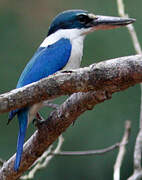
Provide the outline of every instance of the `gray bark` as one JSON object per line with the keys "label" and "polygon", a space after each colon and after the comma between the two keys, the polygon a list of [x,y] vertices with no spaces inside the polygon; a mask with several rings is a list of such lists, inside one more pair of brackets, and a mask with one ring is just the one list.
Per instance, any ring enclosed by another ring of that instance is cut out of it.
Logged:
{"label": "gray bark", "polygon": [[0,112],[7,112],[7,111],[35,103],[39,102],[43,100],[51,99],[59,96],[68,94],[72,94],[57,110],[53,111],[45,122],[41,124],[29,140],[25,143],[22,157],[22,161],[18,172],[14,172],[13,167],[15,156],[14,154],[7,162],[6,161],[0,171],[0,179],[5,180],[14,180],[21,176],[49,146],[51,144],[57,139],[59,135],[65,131],[68,127],[73,122],[84,112],[87,110],[91,110],[95,105],[111,98],[111,96],[113,93],[121,91],[130,87],[138,83],[142,82],[142,56],[138,55],[133,56],[124,57],[106,61],[94,64],[86,68],[82,68],[74,71],[71,73],[60,73],[54,76],[51,76],[40,81],[27,86],[20,89],[11,91],[0,96]]}

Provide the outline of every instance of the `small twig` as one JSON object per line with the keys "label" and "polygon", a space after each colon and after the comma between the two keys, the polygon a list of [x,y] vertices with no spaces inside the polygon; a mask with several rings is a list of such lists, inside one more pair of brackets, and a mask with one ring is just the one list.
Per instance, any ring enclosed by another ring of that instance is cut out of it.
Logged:
{"label": "small twig", "polygon": [[124,0],[117,0],[118,13],[121,17],[125,17],[126,16],[125,13],[125,7],[123,1]]}
{"label": "small twig", "polygon": [[[136,141],[134,153],[134,171],[133,175],[127,180],[137,180],[141,178],[142,178],[142,171],[141,162],[142,156],[141,158],[142,150],[142,83],[140,84],[141,90],[141,97],[140,114],[140,121],[139,125],[140,129],[136,139]],[[136,32],[133,25],[132,24],[127,26],[130,36],[131,36],[134,48],[137,54],[142,54],[142,50],[138,39],[137,36]],[[129,15],[125,14],[125,10],[123,0],[117,0],[119,15],[123,17],[129,17],[127,16]]]}
{"label": "small twig", "polygon": [[[138,39],[137,36],[136,32],[133,25],[131,24],[129,25],[127,25],[128,30],[132,39],[132,40],[134,47],[135,50],[137,54],[142,54],[142,52],[140,44]],[[121,17],[129,17],[128,14],[125,14],[125,7],[123,1],[124,0],[117,0],[118,12]]]}
{"label": "small twig", "polygon": [[120,142],[119,152],[117,156],[116,161],[114,167],[114,176],[113,174],[114,180],[120,180],[120,170],[124,156],[126,151],[126,146],[125,148],[127,141],[128,143],[128,139],[130,135],[131,126],[131,122],[130,121],[126,121],[125,124],[125,129],[123,137],[121,143]]}
{"label": "small twig", "polygon": [[141,180],[142,176],[142,171],[140,170],[136,170],[135,168],[133,175],[127,179],[130,180]]}
{"label": "small twig", "polygon": [[88,156],[93,155],[100,155],[111,151],[119,147],[120,145],[120,143],[117,143],[113,145],[103,149],[98,150],[94,150],[82,151],[64,151],[56,152],[58,153],[52,152],[51,154],[58,156],[83,156],[90,155]]}
{"label": "small twig", "polygon": [[23,175],[25,176],[21,176],[20,180],[28,179],[32,179],[34,176],[36,172],[36,167],[35,169],[36,165],[37,165],[41,163],[44,158],[45,160],[45,156],[46,158],[51,151],[52,147],[52,145],[48,147],[50,148],[46,149],[48,150],[44,152],[42,156],[37,159],[37,161],[35,161],[35,162],[31,167],[32,169],[28,172],[30,173]]}
{"label": "small twig", "polygon": [[142,177],[142,172],[141,161],[142,145],[142,130],[141,127],[137,136],[136,141],[134,152],[134,171],[132,175],[127,179],[129,180],[140,180]]}
{"label": "small twig", "polygon": [[33,179],[36,172],[41,169],[44,168],[49,164],[50,160],[54,157],[54,152],[55,154],[59,152],[60,152],[61,147],[63,143],[64,139],[62,135],[60,135],[58,139],[58,143],[56,148],[51,155],[52,148],[52,144],[48,149],[48,150],[44,152],[42,156],[38,159],[37,160],[32,167],[33,167],[28,174],[21,177],[20,179],[22,180],[27,179],[25,180],[32,179]]}
{"label": "small twig", "polygon": [[137,54],[142,54],[142,52],[140,44],[138,40],[136,32],[133,25],[132,24],[127,26],[130,36],[131,36],[134,47],[135,50]]}

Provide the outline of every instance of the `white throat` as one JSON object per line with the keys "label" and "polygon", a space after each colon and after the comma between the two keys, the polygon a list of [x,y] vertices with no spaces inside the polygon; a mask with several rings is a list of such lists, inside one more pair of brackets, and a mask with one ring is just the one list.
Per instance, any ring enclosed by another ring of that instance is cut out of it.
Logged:
{"label": "white throat", "polygon": [[59,40],[59,39],[64,38],[69,39],[71,42],[79,38],[80,39],[84,40],[85,34],[85,32],[88,30],[82,29],[62,29],[60,30],[59,30],[47,37],[45,39],[41,44],[40,47],[47,47],[47,46],[52,44]]}

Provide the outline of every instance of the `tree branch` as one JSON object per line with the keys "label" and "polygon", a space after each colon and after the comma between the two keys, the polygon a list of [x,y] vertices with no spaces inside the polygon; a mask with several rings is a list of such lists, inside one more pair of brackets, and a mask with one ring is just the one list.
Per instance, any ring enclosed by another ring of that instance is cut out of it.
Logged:
{"label": "tree branch", "polygon": [[[14,180],[20,177],[43,153],[58,137],[61,133],[65,131],[69,125],[73,123],[82,113],[89,109],[89,110],[99,103],[111,98],[112,93],[120,91],[125,89],[137,83],[142,82],[142,56],[130,56],[128,57],[118,58],[113,60],[105,61],[91,66],[87,68],[83,68],[75,71],[72,73],[61,73],[42,80],[38,82],[18,90],[15,90],[0,96],[0,112],[8,111],[9,109],[13,109],[19,107],[41,101],[40,97],[45,100],[46,99],[56,97],[60,95],[67,94],[75,92],[82,91],[87,92],[87,93],[80,92],[72,95],[58,108],[50,114],[47,120],[40,125],[38,129],[25,144],[20,167],[17,173],[13,169],[15,155],[10,158],[3,166],[0,170],[0,179],[9,180]],[[6,102],[5,103],[5,108],[2,108],[2,101]],[[51,84],[53,86],[51,89]],[[90,90],[95,90],[88,92]]]}
{"label": "tree branch", "polygon": [[84,156],[97,155],[101,155],[111,151],[119,147],[120,147],[120,143],[115,143],[115,144],[103,149],[94,150],[80,151],[60,151],[56,153],[54,152],[49,153],[52,155],[52,154],[58,156]]}
{"label": "tree branch", "polygon": [[[48,147],[50,148],[46,149],[48,150],[44,152],[41,157],[38,158],[36,162],[35,162],[33,167],[28,174],[21,177],[20,180],[27,179],[25,180],[32,179],[33,179],[35,174],[37,171],[42,169],[43,168],[47,167],[47,166],[51,160],[54,156],[54,154],[58,154],[56,153],[60,152],[61,147],[63,143],[64,139],[62,135],[60,135],[58,139],[58,143],[56,148],[53,151],[52,149],[52,145]],[[51,153],[52,151],[52,155]]]}
{"label": "tree branch", "polygon": [[118,153],[114,167],[114,169],[113,180],[120,180],[120,170],[122,163],[126,150],[126,145],[128,141],[130,135],[131,127],[131,122],[127,120],[125,123],[125,129],[123,137],[120,143],[119,151]]}
{"label": "tree branch", "polygon": [[113,92],[126,89],[127,88],[138,83],[142,82],[142,56],[138,55],[123,57],[94,64],[88,67],[82,68],[75,70],[71,73],[57,73],[57,75],[53,75],[47,78],[43,79],[39,81],[26,86],[22,88],[16,89],[7,93],[0,95],[0,113],[7,112],[14,109],[19,108],[26,106],[49,99],[52,99],[62,95],[68,95],[73,93],[82,92],[87,92],[93,90],[97,90],[102,89]]}
{"label": "tree branch", "polygon": [[[140,84],[141,92],[141,98],[140,111],[139,130],[136,140],[134,152],[134,171],[132,175],[132,176],[129,177],[128,180],[138,180],[142,178],[142,171],[141,162],[142,156],[141,158],[142,154],[142,83]],[[127,27],[132,40],[133,45],[135,50],[137,54],[141,54],[142,56],[142,51],[139,40],[138,39],[134,26],[131,24],[130,23]],[[127,13],[126,15],[125,13],[125,9],[123,0],[117,0],[119,15],[122,17],[128,17]]]}

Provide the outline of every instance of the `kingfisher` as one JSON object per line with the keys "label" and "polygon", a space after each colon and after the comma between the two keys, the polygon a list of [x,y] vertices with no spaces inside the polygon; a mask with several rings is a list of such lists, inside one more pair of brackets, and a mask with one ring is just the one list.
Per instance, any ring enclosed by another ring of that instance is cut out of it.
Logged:
{"label": "kingfisher", "polygon": [[[58,71],[62,70],[67,71],[79,68],[80,66],[83,54],[83,43],[86,35],[96,30],[117,28],[118,27],[124,26],[134,22],[136,19],[129,18],[125,18],[106,16],[96,15],[85,10],[67,10],[57,15],[53,20],[49,28],[47,36],[41,44],[31,59],[27,64],[22,73],[17,84],[16,88],[20,88],[31,83],[38,81],[43,78],[47,77],[50,75],[54,74]],[[28,124],[36,117],[38,117],[38,112],[41,107],[43,107],[44,102],[41,102],[30,106],[13,110],[9,114],[9,121],[11,121],[15,115],[17,115],[19,124],[19,131],[17,143],[17,149],[16,158],[14,164],[14,171],[18,171],[20,165],[26,131]]]}

